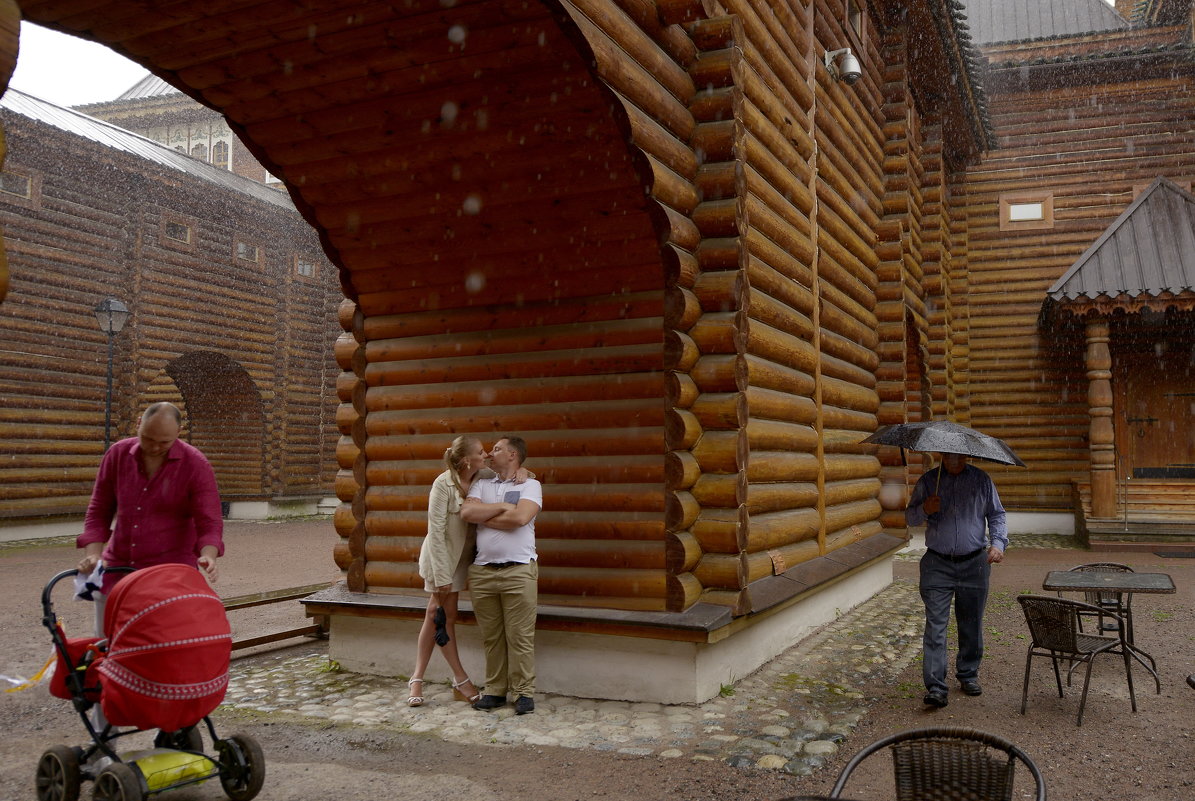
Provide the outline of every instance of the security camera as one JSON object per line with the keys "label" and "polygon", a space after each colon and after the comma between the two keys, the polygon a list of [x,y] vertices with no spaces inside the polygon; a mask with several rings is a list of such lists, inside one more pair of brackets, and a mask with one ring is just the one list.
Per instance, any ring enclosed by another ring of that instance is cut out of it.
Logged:
{"label": "security camera", "polygon": [[860,62],[853,54],[850,48],[843,48],[837,50],[825,52],[824,63],[832,77],[849,85],[855,84],[860,78],[862,74]]}

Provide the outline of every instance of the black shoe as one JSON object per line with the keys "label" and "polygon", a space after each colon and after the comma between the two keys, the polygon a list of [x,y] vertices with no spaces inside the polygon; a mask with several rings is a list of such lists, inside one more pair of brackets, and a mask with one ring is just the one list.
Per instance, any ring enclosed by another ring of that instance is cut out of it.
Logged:
{"label": "black shoe", "polygon": [[506,697],[495,695],[482,695],[481,698],[472,705],[475,710],[487,711],[499,708],[506,705]]}
{"label": "black shoe", "polygon": [[535,706],[533,698],[525,696],[519,696],[515,703],[515,710],[517,715],[522,715],[534,712]]}
{"label": "black shoe", "polygon": [[930,706],[938,708],[946,707],[948,704],[948,699],[946,693],[939,691],[929,691],[925,696],[923,701],[926,706]]}
{"label": "black shoe", "polygon": [[982,688],[977,680],[971,679],[969,680],[962,680],[961,683],[962,692],[968,696],[980,696],[983,692]]}

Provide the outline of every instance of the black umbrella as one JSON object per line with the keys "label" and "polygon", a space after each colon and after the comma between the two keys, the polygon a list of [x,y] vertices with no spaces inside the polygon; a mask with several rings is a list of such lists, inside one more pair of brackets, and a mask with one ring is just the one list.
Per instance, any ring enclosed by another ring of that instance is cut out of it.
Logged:
{"label": "black umbrella", "polygon": [[912,450],[960,454],[1008,465],[1025,467],[1024,463],[1003,441],[962,425],[947,421],[932,421],[885,426],[861,442],[865,443],[890,445]]}

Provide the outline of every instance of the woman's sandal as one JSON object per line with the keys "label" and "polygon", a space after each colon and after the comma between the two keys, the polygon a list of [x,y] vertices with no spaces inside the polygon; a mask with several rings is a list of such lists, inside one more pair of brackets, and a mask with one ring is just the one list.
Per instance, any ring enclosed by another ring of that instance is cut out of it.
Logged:
{"label": "woman's sandal", "polygon": [[411,693],[407,700],[407,707],[418,707],[424,705],[424,697],[421,695],[415,695],[413,687],[415,683],[420,683],[420,691],[422,691],[423,678],[412,678],[407,681]]}
{"label": "woman's sandal", "polygon": [[475,694],[470,697],[459,689],[466,684],[471,684],[469,677],[466,677],[458,682],[453,682],[452,685],[454,696],[457,700],[463,701],[471,704],[480,699],[481,693],[475,690]]}

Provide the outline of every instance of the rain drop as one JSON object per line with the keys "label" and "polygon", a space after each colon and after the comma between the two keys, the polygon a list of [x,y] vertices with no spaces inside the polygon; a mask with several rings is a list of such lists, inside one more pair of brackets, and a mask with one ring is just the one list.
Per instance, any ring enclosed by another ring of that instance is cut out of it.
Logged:
{"label": "rain drop", "polygon": [[484,289],[486,282],[485,276],[480,270],[473,270],[466,276],[465,283],[465,288],[468,293],[472,294],[476,294]]}
{"label": "rain drop", "polygon": [[441,123],[445,125],[450,126],[454,123],[459,111],[458,105],[451,101],[447,101],[441,106],[440,117]]}
{"label": "rain drop", "polygon": [[476,215],[481,211],[482,203],[480,196],[476,194],[469,194],[462,203],[462,209],[465,214],[472,215]]}
{"label": "rain drop", "polygon": [[449,41],[455,44],[459,44],[463,43],[467,36],[467,29],[462,25],[457,24],[450,27],[447,34]]}

